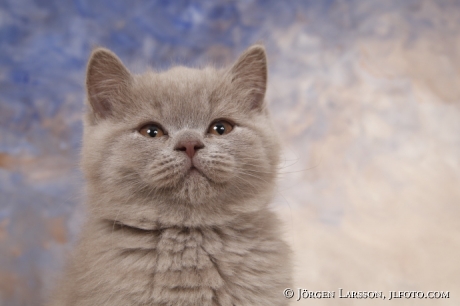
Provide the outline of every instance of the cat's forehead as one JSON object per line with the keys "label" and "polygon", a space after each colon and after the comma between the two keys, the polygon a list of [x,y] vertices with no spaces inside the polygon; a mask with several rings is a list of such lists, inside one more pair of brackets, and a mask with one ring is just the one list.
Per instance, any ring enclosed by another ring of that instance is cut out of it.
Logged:
{"label": "cat's forehead", "polygon": [[211,98],[216,89],[223,86],[222,78],[223,76],[222,72],[212,68],[207,68],[202,70],[184,67],[175,67],[165,72],[157,73],[151,71],[137,77],[133,89],[133,94],[135,95],[144,116],[151,116],[153,120],[160,120],[171,124],[190,125],[196,125],[208,117],[212,116],[213,108],[213,102]]}

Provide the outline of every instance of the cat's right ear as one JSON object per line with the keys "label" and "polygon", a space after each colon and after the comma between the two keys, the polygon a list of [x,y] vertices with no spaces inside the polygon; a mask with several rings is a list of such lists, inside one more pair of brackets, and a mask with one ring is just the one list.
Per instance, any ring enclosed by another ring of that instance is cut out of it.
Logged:
{"label": "cat's right ear", "polygon": [[92,53],[88,62],[86,80],[87,95],[90,108],[89,112],[90,120],[94,123],[107,118],[115,116],[122,111],[123,105],[127,102],[126,99],[132,77],[130,73],[125,67],[121,61],[114,53],[107,49],[103,48],[97,48]]}
{"label": "cat's right ear", "polygon": [[267,62],[265,48],[261,45],[253,45],[246,50],[239,58],[233,66],[230,71],[232,77],[231,82],[237,87],[239,92],[244,93],[246,97],[247,106],[252,110],[256,109],[260,111],[264,108],[264,100],[267,83]]}

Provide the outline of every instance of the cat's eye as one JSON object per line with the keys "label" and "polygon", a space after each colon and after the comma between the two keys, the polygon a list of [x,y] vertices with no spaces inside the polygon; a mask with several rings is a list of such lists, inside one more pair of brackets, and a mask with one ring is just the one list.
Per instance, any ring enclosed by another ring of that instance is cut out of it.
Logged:
{"label": "cat's eye", "polygon": [[139,131],[139,133],[147,137],[160,137],[164,135],[164,131],[158,125],[152,124],[145,124]]}
{"label": "cat's eye", "polygon": [[211,124],[211,125],[209,128],[208,133],[216,135],[223,135],[227,134],[233,130],[233,125],[230,123],[224,120],[220,120]]}

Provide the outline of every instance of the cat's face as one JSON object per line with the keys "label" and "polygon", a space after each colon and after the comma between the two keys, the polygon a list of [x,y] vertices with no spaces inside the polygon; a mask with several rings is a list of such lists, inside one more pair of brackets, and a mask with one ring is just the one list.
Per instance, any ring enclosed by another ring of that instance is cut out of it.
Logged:
{"label": "cat's face", "polygon": [[148,72],[142,75],[132,75],[111,51],[100,49],[94,51],[88,66],[87,84],[89,105],[85,123],[85,133],[83,149],[83,168],[89,181],[90,188],[100,210],[112,210],[122,215],[148,214],[149,207],[158,215],[172,215],[187,218],[187,213],[207,212],[210,219],[213,212],[228,213],[257,209],[273,189],[279,152],[277,137],[273,130],[264,100],[266,81],[266,64],[265,53],[262,47],[256,46],[247,50],[231,68],[224,70],[209,68],[201,70],[179,67],[160,73]]}

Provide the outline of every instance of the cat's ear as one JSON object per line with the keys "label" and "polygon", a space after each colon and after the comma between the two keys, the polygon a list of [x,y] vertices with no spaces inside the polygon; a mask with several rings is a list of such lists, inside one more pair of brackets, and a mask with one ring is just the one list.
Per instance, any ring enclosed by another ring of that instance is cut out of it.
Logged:
{"label": "cat's ear", "polygon": [[92,53],[88,62],[86,80],[86,84],[88,99],[91,114],[89,114],[93,122],[110,117],[115,116],[123,110],[123,104],[127,103],[126,98],[129,87],[132,77],[130,73],[125,67],[119,58],[112,52],[104,48],[97,48]]}
{"label": "cat's ear", "polygon": [[253,109],[262,110],[264,106],[264,100],[267,83],[267,62],[265,50],[262,45],[253,45],[246,50],[239,58],[230,70],[232,79],[231,80],[232,84],[237,85],[238,90],[246,95],[247,102],[252,110]]}

